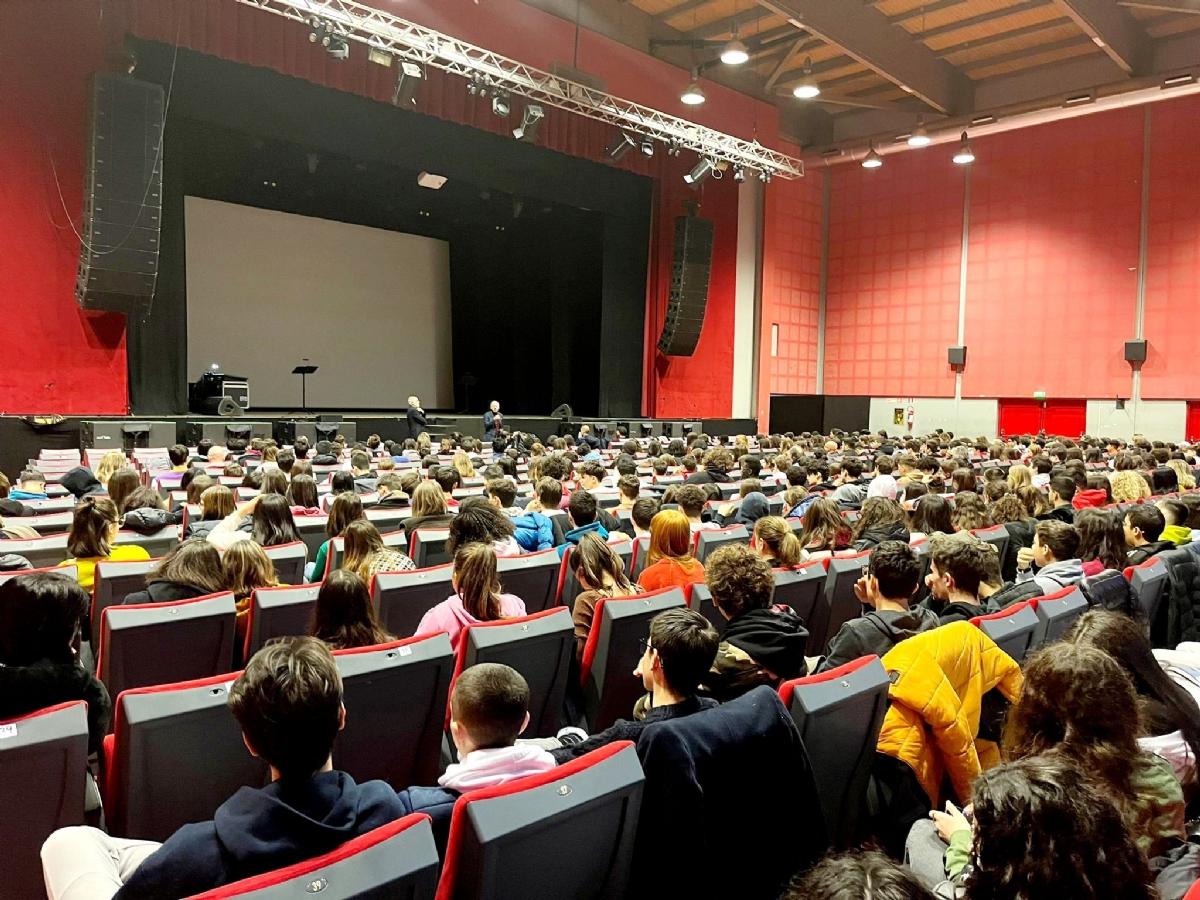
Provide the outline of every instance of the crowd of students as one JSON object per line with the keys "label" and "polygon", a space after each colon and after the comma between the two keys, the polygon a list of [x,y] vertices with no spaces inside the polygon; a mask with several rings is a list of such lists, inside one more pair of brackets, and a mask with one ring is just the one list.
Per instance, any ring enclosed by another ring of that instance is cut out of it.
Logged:
{"label": "crowd of students", "polygon": [[[653,723],[699,714],[753,690],[890,651],[939,628],[1078,584],[1095,608],[1024,666],[1024,688],[998,728],[999,763],[907,835],[905,866],[876,852],[829,857],[788,889],[787,898],[998,897],[1155,897],[1151,871],[1189,872],[1200,879],[1200,855],[1186,852],[1185,811],[1196,793],[1200,735],[1199,672],[1166,671],[1155,657],[1129,594],[1112,589],[1121,569],[1200,539],[1200,494],[1194,494],[1194,449],[1135,441],[974,441],[939,435],[892,441],[886,435],[766,436],[714,445],[708,438],[642,446],[619,435],[609,469],[592,440],[540,442],[528,435],[500,436],[490,449],[469,438],[442,440],[440,461],[427,437],[397,445],[373,439],[355,448],[326,443],[279,448],[269,442],[173,449],[159,488],[184,491],[202,515],[125,603],[166,603],[230,589],[237,599],[241,628],[253,591],[279,583],[265,548],[298,540],[295,518],[327,512],[325,541],[306,575],[320,586],[309,636],[274,641],[247,661],[229,695],[249,751],[270,765],[271,786],[242,789],[219,808],[213,822],[187,825],[164,844],[117,839],[93,827],[62,829],[45,844],[43,862],[50,899],[183,897],[309,858],[412,811],[429,812],[442,849],[453,803],[459,794],[541,772],[616,740],[635,740]],[[704,583],[725,626],[721,634],[696,610],[672,608],[654,617],[635,673],[646,693],[626,717],[593,736],[569,727],[553,737],[526,738],[530,689],[519,673],[503,665],[478,665],[462,672],[452,693],[450,735],[459,756],[437,783],[395,792],[379,781],[360,785],[332,767],[332,746],[347,714],[332,651],[393,641],[376,619],[369,588],[375,574],[415,568],[407,554],[387,546],[364,512],[364,497],[411,512],[403,528],[446,526],[453,565],[452,594],[422,617],[416,635],[446,633],[456,649],[464,626],[525,615],[524,600],[505,591],[496,558],[558,547],[582,588],[572,608],[578,662],[601,599]],[[158,490],[144,488],[121,454],[108,454],[93,473],[83,468],[62,480],[78,497],[68,542],[75,579],[45,572],[18,576],[0,585],[0,720],[76,698],[87,700],[93,751],[110,728],[111,698],[75,654],[98,561],[149,557],[139,546],[115,543],[118,529],[181,524]],[[871,550],[854,591],[864,613],[840,627],[821,656],[807,656],[810,623],[773,599],[777,572]],[[45,497],[45,478],[27,469],[13,488],[0,476],[1,535]],[[702,564],[694,555],[695,535],[720,523],[745,525],[751,542],[721,545]],[[646,565],[634,580],[614,545],[646,537]],[[260,493],[243,505],[203,467],[215,465]],[[323,501],[311,466],[343,463]],[[971,532],[995,526],[1007,532],[1007,554]],[[455,498],[464,481],[483,482],[479,495]],[[328,564],[334,538],[345,539],[338,566]],[[928,575],[913,545],[928,539]],[[615,494],[616,508],[604,509],[597,496]],[[772,495],[782,495],[781,514],[771,515]]]}

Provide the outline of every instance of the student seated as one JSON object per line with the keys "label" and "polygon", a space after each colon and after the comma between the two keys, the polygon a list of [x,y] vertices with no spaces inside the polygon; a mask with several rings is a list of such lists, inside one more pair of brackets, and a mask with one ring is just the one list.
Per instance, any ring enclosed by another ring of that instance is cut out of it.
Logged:
{"label": "student seated", "polygon": [[402,476],[397,471],[381,472],[377,482],[378,501],[375,508],[389,509],[406,508],[410,507],[410,498],[404,487]]}
{"label": "student seated", "polygon": [[425,613],[416,629],[416,636],[445,632],[448,636],[453,649],[457,651],[463,628],[467,625],[527,615],[523,600],[513,595],[503,593],[497,573],[496,555],[489,544],[474,543],[459,547],[454,557],[452,583],[455,594]]}
{"label": "student seated", "polygon": [[576,648],[576,660],[581,662],[585,645],[592,626],[595,608],[600,599],[605,598],[630,596],[642,592],[641,588],[627,577],[623,561],[599,534],[587,534],[582,537],[572,552],[570,559],[571,568],[583,591],[576,597],[573,609],[573,617]]}
{"label": "student seated", "polygon": [[6,476],[0,471],[0,517],[18,517],[36,515],[35,509],[11,497],[11,484]]}
{"label": "student seated", "polygon": [[832,499],[824,498],[812,499],[803,517],[804,528],[800,536],[802,547],[809,559],[817,559],[829,557],[835,553],[849,548],[852,535],[852,531],[840,513],[837,505]]}
{"label": "student seated", "polygon": [[1191,542],[1191,529],[1185,526],[1189,516],[1188,505],[1181,500],[1173,498],[1159,500],[1155,505],[1163,515],[1165,526],[1160,536],[1163,541],[1171,541],[1175,546],[1182,546]]}
{"label": "student seated", "polygon": [[439,852],[444,855],[451,814],[456,800],[464,793],[504,784],[531,775],[551,770],[556,764],[553,756],[535,743],[516,741],[528,725],[530,690],[527,682],[515,669],[498,663],[482,663],[465,669],[456,679],[450,700],[451,714],[450,735],[456,747],[459,761],[448,766],[435,787],[411,787],[397,795],[405,813],[424,813],[431,816]]}
{"label": "student seated", "polygon": [[226,590],[224,573],[220,553],[204,539],[190,539],[181,543],[168,552],[146,578],[147,589],[127,594],[123,602],[127,605],[151,603],[171,603],[213,594]]}
{"label": "student seated", "polygon": [[1056,520],[1069,524],[1074,522],[1074,508],[1072,503],[1076,490],[1076,484],[1070,475],[1062,473],[1052,476],[1049,482],[1048,491],[1048,497],[1051,507],[1049,511],[1036,517],[1041,520]]}
{"label": "student seated", "polygon": [[[354,521],[366,518],[361,500],[358,495],[352,492],[347,492],[337,496],[329,508],[329,512],[325,525],[325,532],[328,538],[319,548],[313,563],[307,564],[305,568],[305,581],[319,581],[323,579],[326,571],[330,542],[336,537],[344,537],[346,528]],[[440,498],[440,493],[434,489]]]}
{"label": "student seated", "polygon": [[909,543],[910,537],[905,510],[895,500],[882,497],[874,497],[867,500],[862,507],[862,512],[855,526],[853,534],[853,549],[858,552],[872,549],[883,541],[894,540]]}
{"label": "student seated", "polygon": [[402,551],[384,545],[382,538],[374,524],[364,517],[349,523],[344,531],[344,545],[342,568],[354,572],[369,586],[378,572],[396,572],[416,569],[416,563]]}
{"label": "student seated", "polygon": [[844,623],[831,641],[828,654],[817,670],[821,672],[843,665],[863,656],[876,655],[882,658],[897,643],[916,634],[938,627],[940,619],[932,610],[918,606],[909,608],[920,582],[921,564],[915,553],[906,542],[885,540],[876,547],[870,557],[868,573],[855,584],[855,595],[862,604],[871,608],[863,616]]}
{"label": "student seated", "polygon": [[244,638],[248,625],[249,610],[253,592],[259,589],[279,586],[279,582],[273,563],[261,546],[252,541],[242,541],[234,544],[221,555],[225,589],[234,593],[237,612],[237,632],[240,638]]}
{"label": "student seated", "polygon": [[640,678],[647,693],[647,700],[638,704],[639,717],[618,720],[610,727],[581,741],[569,741],[555,738],[538,742],[549,746],[556,763],[560,764],[616,741],[636,741],[645,728],[656,722],[683,717],[719,705],[715,699],[697,696],[698,688],[713,666],[720,638],[708,620],[698,612],[684,608],[673,608],[659,613],[651,620],[648,639],[643,642],[644,652],[633,675]]}
{"label": "student seated", "polygon": [[[1036,526],[1033,547],[1018,550],[1016,582],[1021,583],[1034,580],[1046,595],[1078,583],[1083,577],[1082,563],[1078,557],[1079,534],[1073,525],[1052,519],[1042,521]],[[1039,568],[1035,574],[1031,566],[1035,565]]]}
{"label": "student seated", "polygon": [[[300,541],[287,499],[280,494],[261,494],[236,509],[210,531],[207,540],[221,550],[225,550],[238,541],[252,540],[261,546],[268,547]],[[248,518],[251,524],[250,533],[241,529]]]}
{"label": "student seated", "polygon": [[404,521],[405,538],[411,538],[413,532],[418,528],[447,528],[452,521],[454,513],[449,512],[443,491],[434,481],[422,481],[412,494],[412,516]]}
{"label": "student seated", "polygon": [[680,510],[662,510],[654,516],[651,523],[649,547],[646,558],[646,567],[638,578],[638,584],[648,592],[674,586],[683,587],[705,581],[705,567],[692,554],[692,533],[686,516]]}
{"label": "student seated", "polygon": [[827,856],[802,877],[798,877],[779,900],[934,900],[934,897],[908,869],[876,850]]}
{"label": "student seated", "polygon": [[121,515],[121,528],[130,531],[145,535],[154,534],[168,527],[181,524],[183,517],[182,511],[174,513],[168,511],[159,493],[149,487],[138,487],[126,497],[118,511]]}
{"label": "student seated", "polygon": [[653,497],[640,497],[634,504],[631,511],[631,517],[635,538],[649,537],[651,533],[651,524],[661,507],[659,500]]}
{"label": "student seated", "polygon": [[1171,540],[1160,539],[1166,527],[1165,515],[1156,506],[1149,504],[1141,504],[1129,507],[1125,512],[1124,531],[1128,552],[1128,566],[1136,566],[1166,550],[1174,549],[1176,545]]}
{"label": "student seated", "polygon": [[311,635],[323,641],[332,650],[337,650],[371,646],[390,642],[396,639],[380,626],[376,618],[367,583],[355,572],[345,569],[339,569],[330,574],[321,585],[309,631]]}
{"label": "student seated", "polygon": [[189,897],[239,880],[292,865],[332,851],[343,843],[402,817],[407,812],[393,789],[380,780],[357,785],[349,775],[332,769],[332,746],[344,724],[342,679],[329,649],[310,636],[275,640],[256,655],[229,689],[229,705],[241,728],[248,751],[268,763],[272,782],[264,788],[243,787],[217,809],[213,821],[184,825],[163,844],[110,837],[97,829],[77,826],[58,830],[43,845],[42,860],[49,900],[142,900]]}
{"label": "student seated", "polygon": [[720,546],[708,559],[705,577],[714,605],[728,622],[712,668],[704,680],[705,692],[722,703],[733,699],[762,684],[776,689],[780,682],[808,674],[804,655],[808,633],[801,618],[786,606],[773,606],[774,576],[769,563],[744,543]]}
{"label": "student seated", "polygon": [[[285,495],[289,503],[293,517],[302,516],[320,516],[324,514],[320,508],[320,503],[316,483],[312,476],[297,473],[288,484]],[[279,469],[279,475],[285,474]]]}
{"label": "student seated", "polygon": [[516,484],[506,476],[486,481],[485,490],[489,504],[510,519],[514,529],[514,537],[517,544],[523,552],[534,552],[549,549],[554,546],[554,534],[552,525],[548,517],[540,513],[527,511],[515,505],[517,490]]}
{"label": "student seated", "polygon": [[88,591],[93,589],[96,563],[103,561],[133,561],[150,559],[149,553],[143,548],[135,544],[113,545],[121,528],[116,508],[109,498],[101,496],[87,496],[76,507],[68,540],[68,553],[72,556],[60,565],[76,565],[79,584]]}
{"label": "student seated", "polygon": [[28,468],[20,473],[17,486],[9,491],[8,498],[13,501],[42,500],[48,499],[45,489],[46,478],[39,470]]}
{"label": "student seated", "polygon": [[804,561],[805,555],[799,539],[785,519],[778,516],[765,516],[757,521],[753,529],[750,545],[758,551],[773,569],[792,569],[798,566]]}
{"label": "student seated", "polygon": [[626,535],[619,533],[611,534],[598,519],[599,508],[595,496],[584,490],[577,490],[569,497],[568,514],[573,528],[566,533],[566,543],[558,547],[560,559],[565,554],[567,547],[577,545],[580,539],[587,534],[594,534],[606,541],[619,542],[629,540]]}
{"label": "student seated", "polygon": [[515,537],[515,526],[514,521],[495,508],[483,497],[472,497],[463,501],[458,513],[450,524],[446,550],[452,556],[459,546],[474,543],[489,543],[498,557],[510,557],[522,555],[523,549]]}
{"label": "student seated", "polygon": [[897,493],[897,482],[892,473],[894,469],[894,462],[889,456],[881,455],[876,457],[874,471],[872,479],[868,486],[866,498],[879,497],[895,500]]}
{"label": "student seated", "polygon": [[1074,525],[1080,537],[1078,552],[1084,577],[1094,576],[1107,569],[1122,571],[1127,566],[1125,538],[1119,515],[1113,510],[1086,507],[1077,510]]}
{"label": "student seated", "polygon": [[937,614],[940,624],[963,621],[985,614],[986,610],[979,598],[979,587],[989,567],[983,554],[989,551],[979,541],[935,534],[930,540],[930,573],[926,577],[926,583],[931,595],[919,605]]}
{"label": "student seated", "polygon": [[619,495],[618,509],[631,509],[639,498],[641,486],[638,478],[634,475],[622,475],[617,480],[616,484]]}

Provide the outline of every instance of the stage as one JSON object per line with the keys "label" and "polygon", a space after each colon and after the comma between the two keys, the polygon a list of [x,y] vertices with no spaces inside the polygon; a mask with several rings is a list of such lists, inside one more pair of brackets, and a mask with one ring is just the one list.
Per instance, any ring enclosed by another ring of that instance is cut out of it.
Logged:
{"label": "stage", "polygon": [[[293,426],[314,426],[320,423],[353,423],[353,438],[364,442],[373,433],[385,440],[403,440],[409,436],[405,410],[394,413],[367,411],[322,412],[308,416],[298,416],[294,413],[259,413],[251,409],[243,417],[187,416],[68,417],[53,425],[35,425],[26,417],[0,416],[0,468],[13,482],[30,459],[36,458],[41,449],[85,449],[84,435],[89,423],[109,424],[118,428],[129,423],[171,423],[174,442],[187,443],[190,428],[206,425],[211,440],[213,425],[223,429],[231,425],[240,432],[247,424],[268,422],[273,436],[282,443],[291,443],[281,439]],[[505,414],[504,429],[534,434],[543,439],[564,435],[576,435],[583,424],[612,430],[619,426],[627,427],[632,437],[658,437],[665,441],[695,433],[724,436],[756,433],[756,421],[749,419],[714,419],[692,420],[670,419],[521,416]],[[429,413],[431,435],[458,433],[475,437],[483,437],[483,414],[473,415]],[[94,441],[97,446],[117,446]]]}

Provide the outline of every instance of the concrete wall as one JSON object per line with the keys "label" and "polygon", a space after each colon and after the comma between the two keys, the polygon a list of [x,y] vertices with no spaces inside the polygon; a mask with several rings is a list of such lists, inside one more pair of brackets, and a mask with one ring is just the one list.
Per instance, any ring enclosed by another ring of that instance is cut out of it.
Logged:
{"label": "concrete wall", "polygon": [[939,428],[957,435],[976,437],[982,435],[993,437],[997,434],[998,414],[998,404],[996,400],[980,399],[926,398],[912,398],[911,405],[914,411],[914,420],[912,429],[894,424],[893,416],[895,408],[903,408],[907,414],[910,402],[898,402],[893,398],[871,398],[869,428],[873,431],[885,430],[890,435],[925,435]]}
{"label": "concrete wall", "polygon": [[1127,440],[1138,431],[1153,440],[1180,442],[1185,439],[1187,408],[1187,401],[1126,401],[1124,410],[1117,410],[1115,400],[1088,400],[1087,405],[1087,434],[1099,437],[1113,437]]}

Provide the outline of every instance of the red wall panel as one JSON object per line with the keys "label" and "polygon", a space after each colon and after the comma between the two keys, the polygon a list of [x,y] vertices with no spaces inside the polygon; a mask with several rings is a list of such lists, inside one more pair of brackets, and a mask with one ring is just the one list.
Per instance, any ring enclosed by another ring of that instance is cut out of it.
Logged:
{"label": "red wall panel", "polygon": [[1200,299],[1200,180],[1195,173],[1195,149],[1200,143],[1200,96],[1156,103],[1151,109],[1150,191],[1144,335],[1149,344],[1147,359],[1142,368],[1141,395],[1149,399],[1200,397],[1200,356],[1197,352],[1197,303]]}
{"label": "red wall panel", "polygon": [[6,48],[0,56],[0,311],[10,358],[0,369],[0,413],[122,414],[127,411],[127,391],[124,316],[80,311],[73,295],[80,243],[69,222],[79,225],[86,132],[86,86],[89,73],[103,65],[103,30],[99,3],[80,0],[26,0],[5,4]]}
{"label": "red wall panel", "polygon": [[965,339],[969,352],[963,379],[964,397],[1023,396],[1041,389],[1058,398],[1130,396],[1130,369],[1123,359],[1123,342],[1134,334],[1140,222],[1143,110],[1130,108],[1001,134],[975,141],[976,162],[971,167],[970,234]]}
{"label": "red wall panel", "polygon": [[[816,391],[824,172],[814,169],[804,178],[791,181],[778,180],[765,187],[762,274],[762,305],[759,347],[760,369],[756,415],[764,425],[769,419],[770,394],[810,394]],[[777,355],[771,356],[771,334],[774,324],[779,328]]]}
{"label": "red wall panel", "polygon": [[871,171],[852,164],[833,169],[827,295],[825,392],[830,394],[953,397],[955,376],[946,363],[946,348],[956,342],[957,332],[964,180],[962,171],[950,165],[945,147],[887,156],[884,167]]}

